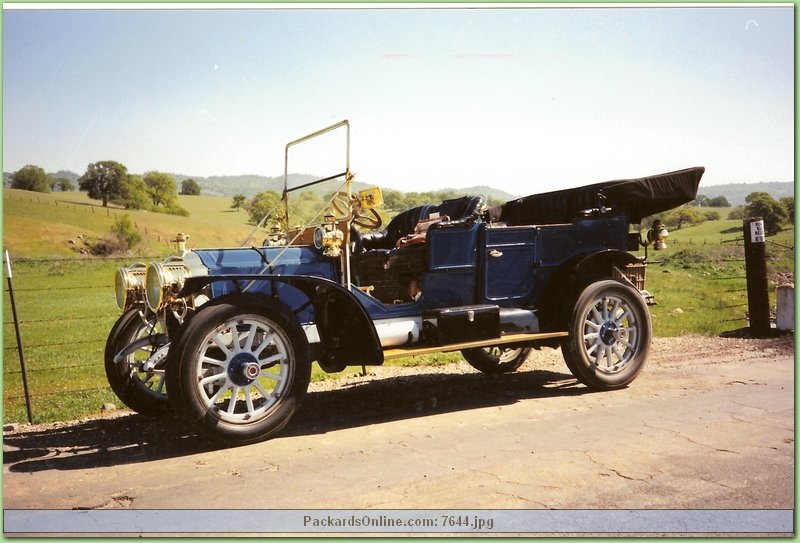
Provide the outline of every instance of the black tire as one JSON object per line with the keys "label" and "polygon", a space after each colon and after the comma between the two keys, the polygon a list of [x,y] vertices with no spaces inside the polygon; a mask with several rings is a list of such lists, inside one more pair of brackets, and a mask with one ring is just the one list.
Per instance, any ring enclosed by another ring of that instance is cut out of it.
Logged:
{"label": "black tire", "polygon": [[[121,315],[112,328],[107,339],[104,354],[104,363],[107,379],[112,389],[119,399],[129,408],[141,414],[155,416],[160,416],[170,412],[165,383],[165,372],[167,353],[169,347],[164,326],[151,313],[145,321],[138,310],[132,309]],[[117,354],[136,341],[138,346],[118,363],[114,360]],[[153,370],[144,372],[143,364],[152,357],[158,357]]]}
{"label": "black tire", "polygon": [[173,407],[193,424],[201,434],[223,443],[242,445],[266,440],[282,429],[300,406],[310,381],[311,365],[308,341],[297,320],[280,304],[265,298],[254,300],[252,296],[243,296],[202,308],[185,327],[171,352],[168,364],[167,383]]}
{"label": "black tire", "polygon": [[498,374],[515,372],[524,362],[532,349],[528,347],[520,347],[494,346],[481,348],[465,349],[461,352],[467,362],[476,369],[486,374]]}
{"label": "black tire", "polygon": [[648,355],[652,332],[651,318],[644,300],[637,290],[619,281],[610,279],[590,283],[580,294],[575,304],[569,323],[569,336],[562,341],[562,353],[569,369],[580,382],[593,389],[608,390],[623,388],[633,381],[642,369]]}

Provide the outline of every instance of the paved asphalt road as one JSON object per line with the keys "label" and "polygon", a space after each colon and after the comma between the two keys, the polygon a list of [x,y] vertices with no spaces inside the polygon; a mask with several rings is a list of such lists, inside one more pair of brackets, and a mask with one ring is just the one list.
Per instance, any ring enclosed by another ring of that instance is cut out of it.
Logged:
{"label": "paved asphalt road", "polygon": [[[493,520],[494,532],[538,532],[536,525],[502,523],[503,510],[790,510],[794,508],[794,369],[793,338],[759,340],[690,338],[656,340],[646,370],[628,389],[593,394],[569,377],[557,351],[535,353],[517,374],[488,378],[461,364],[431,370],[417,369],[383,378],[379,367],[371,379],[347,379],[332,390],[311,391],[303,408],[282,435],[262,444],[228,449],[213,448],[185,430],[179,420],[156,421],[135,415],[89,420],[59,427],[21,428],[5,434],[3,488],[6,533],[18,526],[53,531],[47,516],[19,522],[31,510],[61,510],[74,523],[73,512],[134,511],[146,516],[162,510],[188,510],[196,521],[188,527],[177,518],[150,518],[149,524],[133,526],[129,532],[211,532],[250,531],[261,510],[294,512],[289,521],[282,517],[262,532],[304,532],[300,519],[313,509],[316,523],[331,523],[330,512],[344,511],[428,510],[440,525],[449,522],[453,532],[463,532],[454,522],[485,521],[478,532],[489,535],[485,520]],[[574,531],[637,531],[623,517],[622,524]],[[680,521],[672,529],[654,528],[648,531],[682,532]],[[780,522],[766,532],[786,529]]]}

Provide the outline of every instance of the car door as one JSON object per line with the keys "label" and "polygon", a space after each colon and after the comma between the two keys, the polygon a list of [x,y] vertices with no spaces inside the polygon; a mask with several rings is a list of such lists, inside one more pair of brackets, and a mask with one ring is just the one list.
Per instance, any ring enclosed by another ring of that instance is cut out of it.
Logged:
{"label": "car door", "polygon": [[486,301],[503,305],[513,305],[514,301],[528,298],[533,288],[535,261],[535,251],[538,234],[538,227],[491,227],[485,229],[485,244],[482,255],[483,265],[483,288]]}

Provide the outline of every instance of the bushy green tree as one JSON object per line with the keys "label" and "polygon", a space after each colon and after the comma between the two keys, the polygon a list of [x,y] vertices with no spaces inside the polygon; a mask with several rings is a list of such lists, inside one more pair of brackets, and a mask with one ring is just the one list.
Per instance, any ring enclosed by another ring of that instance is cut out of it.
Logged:
{"label": "bushy green tree", "polygon": [[54,178],[56,177],[50,177],[50,189],[53,191],[69,192],[75,190],[75,186],[68,178],[62,177]]}
{"label": "bushy green tree", "polygon": [[683,227],[699,224],[706,220],[705,214],[696,207],[687,205],[670,210],[664,213],[661,218],[665,225],[669,229],[679,229]]}
{"label": "bushy green tree", "polygon": [[765,232],[768,235],[775,235],[781,230],[781,226],[789,221],[789,216],[787,211],[783,204],[771,197],[768,193],[762,192],[752,192],[744,199],[747,202],[746,211],[748,217],[760,217],[764,220]]}
{"label": "bushy green tree", "polygon": [[12,179],[11,188],[39,192],[50,192],[50,179],[41,167],[33,165],[28,165],[15,172],[12,175]]}
{"label": "bushy green tree", "polygon": [[195,179],[190,178],[184,180],[181,184],[181,195],[200,195],[202,191],[200,186]]}
{"label": "bushy green tree", "polygon": [[391,189],[386,190],[382,190],[382,194],[384,202],[384,206],[388,209],[398,211],[405,209],[403,206],[405,205],[403,192]]}
{"label": "bushy green tree", "polygon": [[249,223],[256,225],[271,211],[274,218],[282,222],[286,221],[283,206],[279,204],[281,200],[280,195],[274,191],[264,191],[258,193],[245,203],[244,207],[249,216]]}
{"label": "bushy green tree", "polygon": [[716,197],[707,199],[707,205],[710,207],[731,207],[731,205],[725,196],[720,196]]}
{"label": "bushy green tree", "polygon": [[154,209],[161,205],[165,208],[170,208],[175,206],[177,201],[177,185],[174,179],[168,174],[156,171],[151,171],[144,174],[143,180],[147,187],[147,192],[152,202]]}
{"label": "bushy green tree", "polygon": [[231,208],[237,211],[245,205],[246,201],[246,196],[243,194],[237,194],[233,196]]}
{"label": "bushy green tree", "polygon": [[794,211],[794,197],[793,196],[789,197],[783,197],[779,200],[786,210],[788,215],[789,222],[794,223],[795,218]]}
{"label": "bushy green tree", "polygon": [[148,187],[140,176],[128,174],[121,180],[118,194],[111,202],[124,207],[127,209],[133,209],[138,210],[147,208],[149,203]]}
{"label": "bushy green tree", "polygon": [[295,198],[291,198],[289,202],[290,208],[289,212],[290,226],[305,225],[313,218],[317,216],[316,222],[321,222],[324,216],[318,213],[324,208],[331,197],[327,197],[324,201],[320,195],[309,191],[304,191]]}
{"label": "bushy green tree", "polygon": [[728,220],[740,220],[745,219],[747,215],[745,206],[741,205],[732,209],[728,214]]}
{"label": "bushy green tree", "polygon": [[87,171],[79,179],[79,189],[88,193],[89,198],[103,201],[102,204],[105,208],[108,203],[121,195],[122,184],[127,176],[127,168],[123,165],[115,161],[101,161],[87,165]]}

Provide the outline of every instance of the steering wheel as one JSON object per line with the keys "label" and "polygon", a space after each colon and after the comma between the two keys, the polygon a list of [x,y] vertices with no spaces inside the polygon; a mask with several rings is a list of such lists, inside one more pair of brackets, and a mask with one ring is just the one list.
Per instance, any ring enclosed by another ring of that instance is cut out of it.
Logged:
{"label": "steering wheel", "polygon": [[366,209],[362,208],[359,200],[357,196],[349,196],[344,192],[339,192],[332,198],[331,205],[335,213],[335,217],[340,220],[348,220],[353,224],[368,229],[378,229],[382,224],[382,219],[380,215],[374,208]]}

